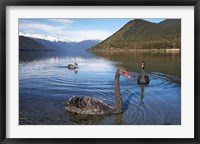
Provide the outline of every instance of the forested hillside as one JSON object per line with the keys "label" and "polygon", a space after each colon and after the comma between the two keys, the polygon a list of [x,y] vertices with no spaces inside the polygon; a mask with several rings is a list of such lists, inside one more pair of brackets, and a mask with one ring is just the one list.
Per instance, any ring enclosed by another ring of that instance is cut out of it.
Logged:
{"label": "forested hillside", "polygon": [[111,36],[94,47],[93,46],[92,50],[107,50],[122,49],[126,48],[127,49],[160,49],[177,48],[181,49],[181,20],[179,19],[168,19],[163,21],[159,23],[152,23],[144,20],[138,19],[136,19],[129,22],[125,25],[119,30]]}

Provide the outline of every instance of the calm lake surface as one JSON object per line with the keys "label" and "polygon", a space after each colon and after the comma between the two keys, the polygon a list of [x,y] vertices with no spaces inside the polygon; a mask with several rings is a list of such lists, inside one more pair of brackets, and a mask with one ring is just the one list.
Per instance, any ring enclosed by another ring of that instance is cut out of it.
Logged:
{"label": "calm lake surface", "polygon": [[[70,54],[70,52],[57,52],[53,51],[49,52],[33,52],[20,52],[19,69],[19,125],[75,125],[79,124],[100,125],[181,125],[181,54],[166,54],[144,53],[104,53],[95,55],[90,53],[85,52],[84,54]],[[129,72],[131,78],[129,79],[122,76],[120,78],[120,85],[122,97],[124,105],[124,113],[113,115],[94,116],[78,115],[67,112],[64,108],[64,103],[72,96],[91,96],[102,100],[113,106],[115,105],[114,88],[114,78],[117,68],[122,66],[125,67]],[[137,78],[140,73],[142,60],[145,60],[145,71],[150,79],[150,84],[146,86],[138,85],[137,82]],[[67,64],[78,62],[78,69],[74,71],[66,68]]]}

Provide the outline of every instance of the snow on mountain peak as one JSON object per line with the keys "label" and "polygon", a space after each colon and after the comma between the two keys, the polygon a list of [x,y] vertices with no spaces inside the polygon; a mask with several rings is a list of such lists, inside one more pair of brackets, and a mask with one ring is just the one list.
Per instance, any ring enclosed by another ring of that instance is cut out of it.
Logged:
{"label": "snow on mountain peak", "polygon": [[40,39],[44,39],[45,40],[59,42],[57,41],[65,42],[69,42],[71,41],[60,37],[54,36],[45,35],[39,34],[26,34],[19,32],[19,36],[23,36],[33,38]]}

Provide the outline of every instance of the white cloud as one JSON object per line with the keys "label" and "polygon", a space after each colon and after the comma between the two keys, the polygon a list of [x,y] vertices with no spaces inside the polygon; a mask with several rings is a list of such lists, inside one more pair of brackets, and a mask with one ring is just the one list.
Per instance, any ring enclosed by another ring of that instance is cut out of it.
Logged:
{"label": "white cloud", "polygon": [[98,39],[103,40],[110,36],[112,33],[107,31],[99,30],[78,30],[76,31],[64,31],[66,32],[65,39],[70,39],[76,41],[91,39]]}
{"label": "white cloud", "polygon": [[69,24],[73,23],[74,21],[67,19],[48,19],[46,20],[51,21],[61,23],[66,25]]}
{"label": "white cloud", "polygon": [[52,34],[56,32],[57,33],[62,33],[62,32],[64,28],[65,27],[58,27],[57,25],[57,27],[45,24],[39,23],[21,23],[23,24],[19,24],[19,29],[25,32],[28,31],[37,31],[35,32],[39,31],[48,32],[46,33]]}
{"label": "white cloud", "polygon": [[[79,41],[92,39],[96,39],[103,40],[110,36],[112,33],[112,32],[101,30],[90,30],[92,29],[86,30],[75,30],[67,29],[67,27],[63,25],[55,26],[49,24],[45,24],[41,22],[32,22],[28,23],[26,20],[26,22],[22,22],[22,20],[19,24],[19,32],[21,32],[25,34],[39,34],[55,36],[72,41]],[[66,24],[72,23],[74,22],[67,19],[48,19],[48,20]]]}

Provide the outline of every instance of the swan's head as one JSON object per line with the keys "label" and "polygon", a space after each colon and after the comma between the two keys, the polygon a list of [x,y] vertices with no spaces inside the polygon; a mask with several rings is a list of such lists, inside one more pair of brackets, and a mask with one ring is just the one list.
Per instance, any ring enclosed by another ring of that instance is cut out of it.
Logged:
{"label": "swan's head", "polygon": [[124,77],[130,78],[130,76],[128,72],[125,68],[119,68],[119,70],[120,74],[126,76]]}
{"label": "swan's head", "polygon": [[78,66],[78,64],[76,63],[73,64],[76,66]]}

